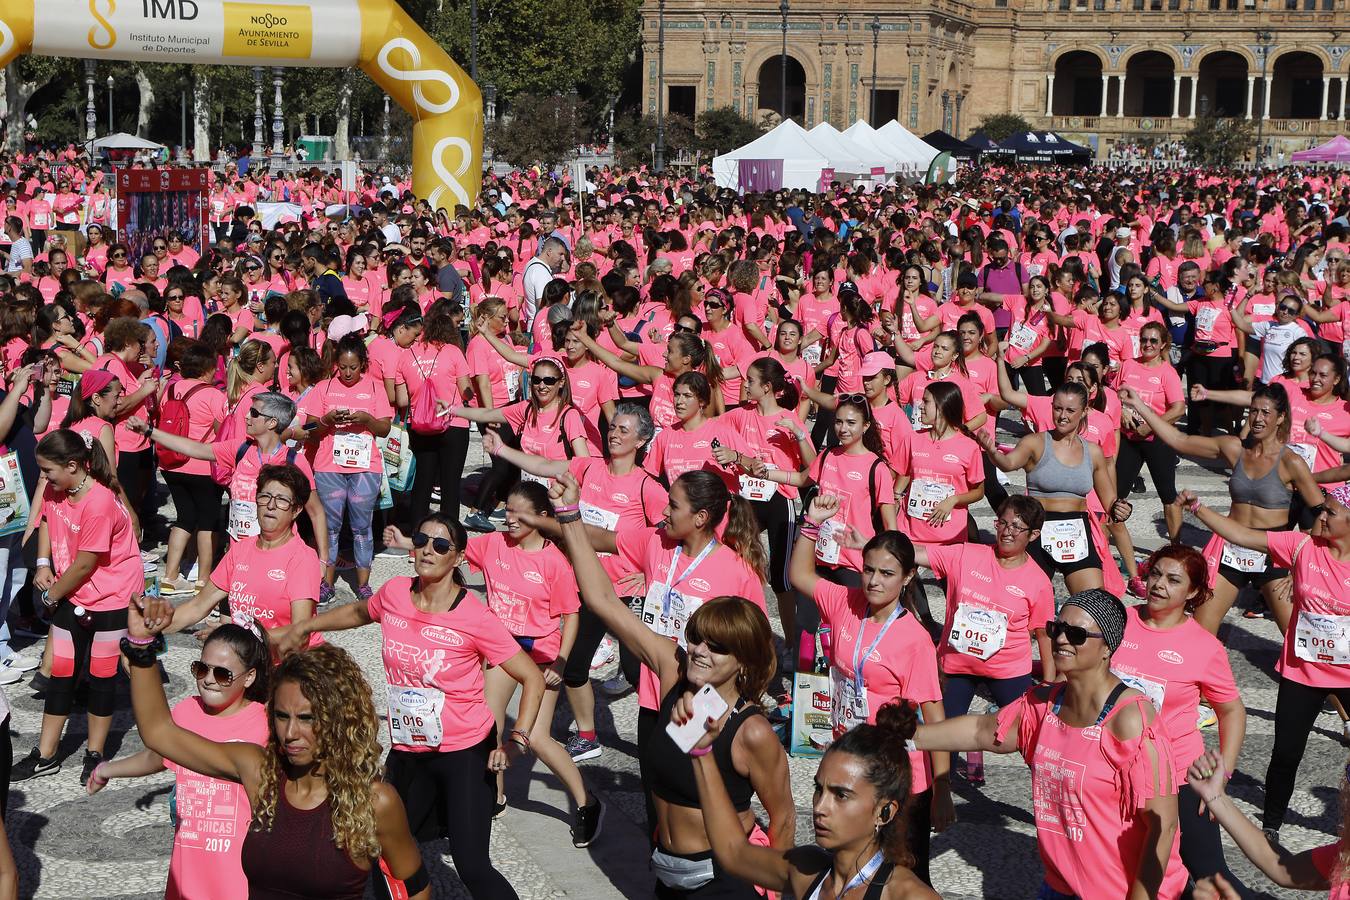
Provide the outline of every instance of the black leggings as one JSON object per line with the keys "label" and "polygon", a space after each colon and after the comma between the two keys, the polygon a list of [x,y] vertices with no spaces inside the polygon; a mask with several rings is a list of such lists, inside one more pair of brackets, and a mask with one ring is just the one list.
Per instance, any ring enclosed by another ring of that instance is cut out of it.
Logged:
{"label": "black leggings", "polygon": [[174,504],[176,515],[175,528],[191,533],[216,530],[220,515],[221,498],[224,488],[209,475],[201,474],[187,474],[166,469],[163,474]]}
{"label": "black leggings", "polygon": [[1000,708],[1011,704],[1021,697],[1032,684],[1031,674],[1000,679],[964,674],[946,674],[942,695],[945,718],[953,718],[968,713],[977,688],[981,684],[986,686],[995,702]]}
{"label": "black leggings", "polygon": [[1118,498],[1124,500],[1130,495],[1132,485],[1146,464],[1157,495],[1164,505],[1173,503],[1177,496],[1175,476],[1178,459],[1177,453],[1160,440],[1136,440],[1122,437],[1116,460],[1116,477]]}
{"label": "black leggings", "polygon": [[[820,406],[816,412],[815,422],[811,434],[812,445],[823,450],[837,443],[832,427],[835,419],[835,411]],[[837,376],[825,375],[821,377],[818,389],[821,393],[833,395],[838,382]]]}
{"label": "black leggings", "polygon": [[1178,822],[1180,834],[1180,855],[1184,865],[1195,882],[1218,873],[1222,875],[1242,897],[1247,896],[1247,889],[1231,871],[1226,862],[1218,823],[1210,819],[1208,813],[1199,811],[1201,797],[1184,781],[1178,784]]}
{"label": "black leggings", "polygon": [[125,493],[133,512],[141,519],[143,528],[147,517],[150,496],[154,487],[154,465],[153,450],[148,448],[141,451],[120,453],[117,461],[116,476]]}
{"label": "black leggings", "polygon": [[[485,514],[493,511],[497,503],[505,500],[509,492],[518,480],[520,473],[518,468],[498,455],[491,458],[491,468],[479,484],[476,507]],[[519,438],[507,423],[495,426],[504,445],[520,450]],[[486,430],[484,426],[479,426],[480,433]]]}
{"label": "black leggings", "polygon": [[996,475],[998,471],[992,462],[988,454],[983,454],[984,478],[984,496],[993,511],[997,514],[1002,504],[1009,496],[1007,491]]}
{"label": "black leggings", "polygon": [[1064,382],[1068,364],[1067,357],[1061,356],[1054,357],[1042,357],[1041,361],[1043,373],[1047,387],[1047,391],[1052,391]]}
{"label": "black leggings", "polygon": [[766,532],[768,541],[770,585],[775,592],[785,592],[788,588],[787,571],[794,531],[790,504],[781,492],[776,492],[770,499],[761,501],[750,501],[761,529]]}
{"label": "black leggings", "polygon": [[[1188,385],[1202,385],[1212,391],[1233,389],[1236,380],[1233,369],[1234,361],[1232,357],[1214,357],[1192,352],[1186,364]],[[1192,399],[1187,395],[1187,416],[1186,433],[1192,435],[1208,433],[1204,426],[1212,427],[1215,414],[1221,406],[1214,401]]]}
{"label": "black leggings", "polygon": [[[591,660],[606,633],[604,622],[584,603],[579,612],[578,632],[563,673],[564,684],[570,688],[579,688],[589,683]],[[619,643],[619,654],[621,670],[631,686],[637,687],[641,662],[627,647]],[[627,603],[629,598],[622,598]]]}
{"label": "black leggings", "polygon": [[1048,396],[1050,392],[1046,380],[1046,373],[1042,365],[1028,365],[1018,369],[1011,370],[1010,374],[1015,373],[1025,391],[1031,396]]}
{"label": "black leggings", "polygon": [[0,823],[7,818],[7,811],[12,765],[12,740],[10,732],[11,716],[7,715],[0,724],[0,780]]}
{"label": "black leggings", "polygon": [[119,642],[127,631],[127,609],[88,613],[88,624],[82,624],[76,615],[74,604],[67,599],[60,603],[51,621],[50,637],[53,651],[52,674],[44,702],[44,715],[68,716],[71,710],[76,682],[83,677],[89,683],[87,709],[88,715],[104,717],[113,715],[115,702],[115,687],[120,656]]}
{"label": "black leggings", "polygon": [[424,434],[414,431],[410,432],[409,439],[416,466],[410,500],[411,524],[414,528],[430,511],[433,487],[439,486],[441,490],[440,512],[454,520],[459,520],[461,483],[470,437],[470,429],[466,427],[452,427],[439,434]]}
{"label": "black leggings", "polygon": [[1278,829],[1281,825],[1292,794],[1299,765],[1305,752],[1308,737],[1329,695],[1335,695],[1346,708],[1350,708],[1350,688],[1325,688],[1313,687],[1282,677],[1279,683],[1275,715],[1275,736],[1265,780],[1265,796],[1262,820],[1263,827]]}
{"label": "black leggings", "polygon": [[480,743],[462,750],[443,752],[410,752],[394,748],[387,758],[385,780],[396,789],[403,802],[411,830],[420,837],[425,835],[428,824],[439,821],[449,840],[449,847],[456,872],[470,894],[478,900],[519,897],[511,885],[492,864],[489,853],[493,806],[496,798],[496,777],[488,768],[488,756],[498,746],[495,726]]}

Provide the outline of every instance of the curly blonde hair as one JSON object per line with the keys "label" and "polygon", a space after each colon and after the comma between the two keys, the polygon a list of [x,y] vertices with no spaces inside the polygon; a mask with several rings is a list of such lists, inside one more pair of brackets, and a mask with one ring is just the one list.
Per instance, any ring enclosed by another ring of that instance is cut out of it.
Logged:
{"label": "curly blonde hair", "polygon": [[[268,702],[269,721],[274,722],[275,694],[282,683],[295,683],[311,704],[316,745],[314,751],[316,761],[321,762],[331,801],[333,831],[336,845],[353,860],[373,859],[381,855],[374,813],[374,787],[382,779],[381,748],[378,738],[379,723],[376,717],[371,690],[355,661],[342,648],[326,644],[286,657],[272,676],[273,689]],[[278,794],[283,789],[282,754],[274,726],[270,729],[254,813],[253,828],[269,832],[274,824]]]}

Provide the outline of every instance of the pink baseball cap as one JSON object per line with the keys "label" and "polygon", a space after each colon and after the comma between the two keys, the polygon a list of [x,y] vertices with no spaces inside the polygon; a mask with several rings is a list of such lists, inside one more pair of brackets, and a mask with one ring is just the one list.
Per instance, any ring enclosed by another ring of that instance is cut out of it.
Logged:
{"label": "pink baseball cap", "polygon": [[864,377],[874,377],[877,373],[887,370],[894,370],[896,366],[895,360],[887,353],[880,351],[873,351],[862,358],[860,373]]}

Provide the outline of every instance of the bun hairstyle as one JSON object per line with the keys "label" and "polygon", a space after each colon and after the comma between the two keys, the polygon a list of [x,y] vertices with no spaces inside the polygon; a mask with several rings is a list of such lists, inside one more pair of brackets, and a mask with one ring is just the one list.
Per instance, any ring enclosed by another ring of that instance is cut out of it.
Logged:
{"label": "bun hairstyle", "polygon": [[780,407],[788,411],[796,409],[800,402],[800,396],[797,386],[780,361],[771,357],[761,357],[750,364],[747,370],[756,372],[760,379],[769,384]]}
{"label": "bun hairstyle", "polygon": [[911,787],[912,779],[910,760],[906,742],[913,738],[918,722],[916,709],[907,700],[899,699],[887,703],[877,712],[875,725],[863,723],[850,730],[830,745],[825,754],[845,753],[863,762],[865,779],[874,787],[881,823],[877,830],[879,848],[887,862],[908,867],[915,863],[907,845],[907,812],[912,799]]}

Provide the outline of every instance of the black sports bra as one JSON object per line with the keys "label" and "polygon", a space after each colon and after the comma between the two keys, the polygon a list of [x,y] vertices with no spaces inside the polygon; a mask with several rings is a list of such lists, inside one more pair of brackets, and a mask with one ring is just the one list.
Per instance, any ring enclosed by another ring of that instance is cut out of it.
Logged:
{"label": "black sports bra", "polygon": [[[647,743],[642,756],[643,769],[651,780],[652,793],[666,802],[679,806],[697,808],[700,804],[691,758],[679,749],[666,731],[675,704],[689,686],[682,684],[672,689],[663,700],[658,716],[657,727]],[[757,705],[741,698],[714,744],[712,751],[735,809],[739,812],[748,811],[754,790],[749,780],[738,773],[732,761],[732,746],[737,732],[749,716],[763,713]]]}
{"label": "black sports bra", "polygon": [[[882,895],[894,867],[894,863],[884,862],[879,866],[867,888],[862,900],[881,900]],[[832,869],[826,868],[812,883],[805,896],[805,900],[818,900],[819,894],[824,881],[831,873]]]}

